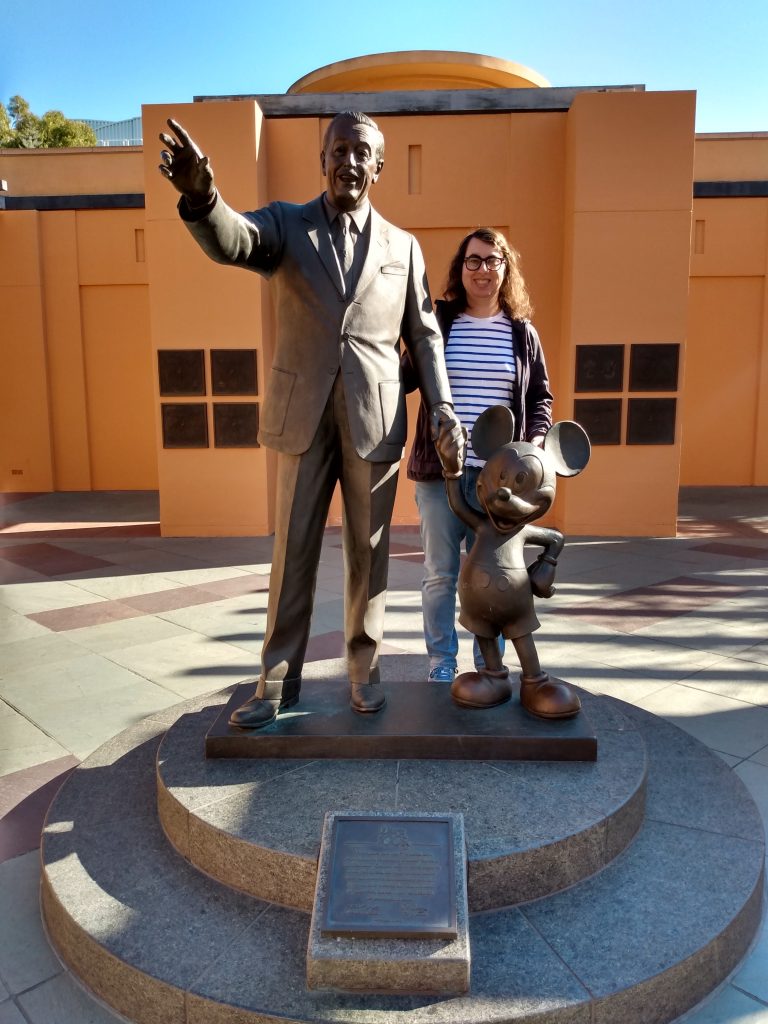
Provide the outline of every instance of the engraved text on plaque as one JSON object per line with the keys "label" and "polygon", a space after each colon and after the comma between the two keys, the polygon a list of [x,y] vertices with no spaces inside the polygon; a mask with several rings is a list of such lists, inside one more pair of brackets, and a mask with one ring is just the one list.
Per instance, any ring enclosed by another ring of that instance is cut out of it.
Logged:
{"label": "engraved text on plaque", "polygon": [[322,929],[324,935],[370,937],[455,937],[457,933],[452,825],[450,818],[369,817],[339,816],[334,823],[325,917]]}

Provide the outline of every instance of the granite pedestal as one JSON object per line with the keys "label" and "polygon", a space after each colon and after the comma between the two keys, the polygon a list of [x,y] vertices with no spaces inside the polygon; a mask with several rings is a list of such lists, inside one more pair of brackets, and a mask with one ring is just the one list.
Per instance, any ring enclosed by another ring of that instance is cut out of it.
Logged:
{"label": "granite pedestal", "polygon": [[[205,759],[204,737],[230,695],[218,694],[172,708],[140,723],[99,749],[70,776],[51,806],[42,840],[42,906],[47,931],[60,957],[96,995],[136,1024],[263,1024],[266,1020],[313,1024],[668,1024],[708,994],[734,969],[749,947],[762,915],[764,841],[759,814],[743,785],[719,758],[685,733],[645,712],[610,698],[584,697],[600,750],[597,762]],[[469,939],[472,959],[471,988],[462,995],[342,993],[306,987],[307,953],[323,816],[327,811],[350,808],[411,814],[463,813],[468,854]]]}

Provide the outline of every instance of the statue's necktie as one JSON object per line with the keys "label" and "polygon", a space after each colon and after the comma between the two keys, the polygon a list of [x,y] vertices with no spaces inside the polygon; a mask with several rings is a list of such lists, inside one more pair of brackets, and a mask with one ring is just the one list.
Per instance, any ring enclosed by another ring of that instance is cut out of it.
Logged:
{"label": "statue's necktie", "polygon": [[338,249],[340,266],[344,280],[346,292],[349,292],[350,277],[353,261],[353,243],[351,233],[351,219],[349,214],[343,212],[338,214],[339,226]]}

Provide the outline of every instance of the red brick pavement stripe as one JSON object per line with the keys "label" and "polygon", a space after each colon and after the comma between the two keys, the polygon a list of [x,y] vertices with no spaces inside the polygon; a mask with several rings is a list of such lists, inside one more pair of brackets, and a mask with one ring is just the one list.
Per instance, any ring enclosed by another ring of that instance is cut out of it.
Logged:
{"label": "red brick pavement stripe", "polygon": [[[305,663],[346,657],[346,648],[343,631],[339,630],[310,637],[305,657]],[[382,643],[380,650],[380,654],[399,654],[406,653],[403,648],[388,644]]]}
{"label": "red brick pavement stripe", "polygon": [[14,537],[58,540],[69,539],[94,539],[118,537],[122,538],[149,537],[160,537],[160,523],[137,523],[135,524],[124,524],[89,526],[85,525],[73,527],[68,526],[50,525],[34,530],[16,525],[0,530],[0,537]]}
{"label": "red brick pavement stripe", "polygon": [[755,517],[748,519],[709,520],[687,517],[680,517],[677,523],[677,537],[737,537],[763,539],[768,535],[768,520],[764,517]]}
{"label": "red brick pavement stripe", "polygon": [[0,507],[13,504],[33,498],[40,497],[40,492],[6,492],[4,493],[0,493]]}
{"label": "red brick pavement stripe", "polygon": [[26,616],[54,631],[64,631],[151,614],[220,601],[224,598],[268,590],[269,576],[251,574],[197,585],[179,587],[161,591],[135,595],[117,600],[107,600],[30,614]]}
{"label": "red brick pavement stripe", "polygon": [[69,630],[137,617],[145,613],[117,601],[99,601],[88,604],[28,614],[26,617],[56,632]]}
{"label": "red brick pavement stripe", "polygon": [[63,782],[80,761],[73,756],[67,756],[13,773],[0,779],[0,863],[39,847],[42,827],[49,805]]}

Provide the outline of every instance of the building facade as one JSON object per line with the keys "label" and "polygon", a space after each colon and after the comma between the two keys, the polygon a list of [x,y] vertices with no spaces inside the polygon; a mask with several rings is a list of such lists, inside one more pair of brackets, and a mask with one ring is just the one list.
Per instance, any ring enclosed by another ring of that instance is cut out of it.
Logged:
{"label": "building facade", "polygon": [[[160,489],[162,530],[167,535],[245,535],[271,532],[274,506],[272,455],[255,443],[259,407],[271,360],[274,325],[269,286],[255,275],[216,266],[201,253],[178,218],[175,193],[158,173],[159,133],[170,115],[183,123],[212,159],[221,192],[234,208],[253,209],[275,199],[304,202],[324,189],[318,158],[327,119],[340,109],[365,109],[386,134],[386,166],[371,198],[384,217],[415,233],[424,250],[433,296],[441,293],[450,256],[465,233],[484,223],[501,229],[520,252],[555,390],[555,417],[582,421],[594,444],[588,471],[563,485],[549,521],[569,534],[672,535],[680,485],[768,485],[768,300],[768,135],[694,135],[695,92],[647,92],[641,85],[557,90],[521,65],[478,55],[416,52],[370,56],[320,69],[298,81],[285,96],[199,97],[193,103],[143,107],[143,147],[106,147],[96,150],[0,151],[0,177],[9,183],[0,228],[3,365],[0,387],[0,486],[8,491]],[[412,489],[402,472],[394,522],[416,522]],[[414,426],[418,396],[412,396],[410,422]]]}

